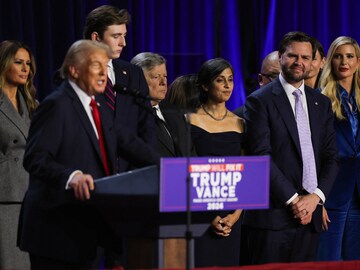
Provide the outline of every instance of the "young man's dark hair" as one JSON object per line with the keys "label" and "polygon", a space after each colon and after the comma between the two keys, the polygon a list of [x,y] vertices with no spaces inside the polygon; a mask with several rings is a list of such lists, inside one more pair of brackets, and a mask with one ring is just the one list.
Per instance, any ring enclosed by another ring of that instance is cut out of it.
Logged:
{"label": "young man's dark hair", "polygon": [[91,34],[96,31],[102,40],[104,33],[109,25],[129,24],[131,19],[131,15],[129,13],[126,9],[119,9],[116,7],[107,5],[103,5],[91,11],[87,16],[83,33],[83,37],[86,39],[91,39]]}

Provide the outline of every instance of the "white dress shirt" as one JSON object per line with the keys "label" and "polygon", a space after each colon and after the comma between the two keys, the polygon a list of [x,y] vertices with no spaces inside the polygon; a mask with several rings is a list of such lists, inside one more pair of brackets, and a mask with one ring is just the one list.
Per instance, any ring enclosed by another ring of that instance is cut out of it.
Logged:
{"label": "white dress shirt", "polygon": [[116,81],[115,78],[115,74],[113,66],[112,59],[110,59],[107,65],[108,67],[108,77],[113,85],[115,85]]}
{"label": "white dress shirt", "polygon": [[[283,78],[282,73],[279,74],[279,79],[281,84],[285,91],[291,105],[294,115],[295,117],[295,97],[293,94],[294,91],[298,89],[300,90],[302,94],[301,97],[301,101],[308,120],[308,125],[309,123],[309,117],[307,103],[305,89],[304,85],[304,81],[302,81],[301,87],[297,88],[296,88],[290,84]],[[313,192],[317,195],[318,195],[322,202],[323,204],[325,201],[325,196],[323,192],[318,188]],[[298,195],[298,193],[295,193],[286,203],[286,205],[289,205]],[[309,127],[310,131],[311,133],[311,129]]]}

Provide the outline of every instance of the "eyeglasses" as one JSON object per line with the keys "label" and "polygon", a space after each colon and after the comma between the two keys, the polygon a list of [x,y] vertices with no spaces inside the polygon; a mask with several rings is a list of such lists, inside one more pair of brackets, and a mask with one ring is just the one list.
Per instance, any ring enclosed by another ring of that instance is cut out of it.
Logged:
{"label": "eyeglasses", "polygon": [[263,73],[260,73],[261,75],[265,77],[270,81],[272,81],[278,77],[279,73],[271,73],[267,74]]}

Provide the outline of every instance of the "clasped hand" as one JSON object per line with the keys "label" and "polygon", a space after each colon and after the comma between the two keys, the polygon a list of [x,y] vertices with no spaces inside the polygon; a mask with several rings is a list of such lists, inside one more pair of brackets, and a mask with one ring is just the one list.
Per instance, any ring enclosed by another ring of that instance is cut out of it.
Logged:
{"label": "clasped hand", "polygon": [[243,211],[239,209],[235,211],[233,212],[235,213],[229,214],[226,217],[222,218],[219,216],[218,216],[212,221],[211,225],[214,230],[215,234],[226,237],[230,235],[232,228],[232,227],[237,221],[239,219],[242,212]]}
{"label": "clasped hand", "polygon": [[294,216],[294,218],[298,219],[301,224],[305,225],[310,223],[312,219],[312,215],[316,208],[318,203],[319,203],[320,199],[316,194],[310,194],[306,195],[297,196],[296,200],[295,198],[291,204],[291,209]]}

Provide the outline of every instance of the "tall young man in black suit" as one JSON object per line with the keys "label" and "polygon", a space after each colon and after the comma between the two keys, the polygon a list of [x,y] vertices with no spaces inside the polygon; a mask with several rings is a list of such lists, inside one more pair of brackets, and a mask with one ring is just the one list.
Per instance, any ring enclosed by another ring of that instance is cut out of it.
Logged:
{"label": "tall young man in black suit", "polygon": [[[136,99],[130,95],[124,95],[115,92],[113,87],[117,85],[129,92],[138,92],[142,96],[149,96],[149,90],[142,71],[140,68],[128,62],[119,59],[122,51],[126,47],[127,24],[130,23],[130,15],[127,10],[108,5],[102,5],[91,11],[87,16],[83,33],[84,38],[103,43],[109,46],[111,51],[111,55],[108,64],[108,83],[104,93],[95,97],[102,107],[106,107],[109,119],[113,120],[115,128],[136,135],[137,139],[147,144],[155,154],[156,132],[156,128],[149,101]],[[119,238],[114,237],[112,242],[105,249],[105,268],[114,268],[126,264],[126,259],[123,258],[123,243]],[[118,157],[117,168],[117,172],[124,172],[137,167],[127,153],[123,152]],[[145,154],[140,150],[139,155]]]}
{"label": "tall young man in black suit", "polygon": [[[112,85],[117,85],[121,87],[126,88],[128,92],[137,91],[142,96],[149,96],[149,90],[141,69],[131,63],[118,59],[126,44],[127,25],[130,21],[130,15],[127,10],[107,5],[103,5],[91,11],[87,16],[84,29],[84,38],[94,40],[105,44],[109,46],[111,50],[111,58],[108,64],[108,77]],[[108,88],[103,94],[97,96],[97,101],[108,109],[109,117],[114,119],[115,126],[128,129],[127,131],[135,134],[146,143],[154,146],[156,139],[155,123],[151,113],[151,108],[149,100],[143,100],[139,103],[132,96],[119,94]],[[119,155],[118,172],[123,172],[133,168],[134,164],[125,156]]]}
{"label": "tall young man in black suit", "polygon": [[[246,211],[243,222],[246,233],[242,235],[245,248],[250,255],[248,264],[259,264],[273,262],[286,262],[311,261],[315,259],[316,251],[322,223],[322,205],[330,191],[338,171],[337,154],[333,124],[333,115],[329,99],[305,86],[304,79],[309,73],[312,59],[312,39],[307,35],[301,32],[291,32],[286,34],[280,43],[279,54],[281,72],[279,76],[270,83],[256,91],[246,99],[245,117],[247,125],[247,155],[271,155],[270,178],[270,208],[266,210],[260,210]],[[304,182],[308,159],[303,152],[310,144],[312,148],[308,153],[313,153],[313,168],[310,179],[314,183],[313,188],[306,188]],[[305,123],[309,132],[306,137],[299,134],[304,130],[298,127],[299,122]],[[300,96],[302,111],[303,121],[296,120],[300,114],[299,99],[295,95]],[[308,143],[306,147],[303,143],[305,137]]]}

